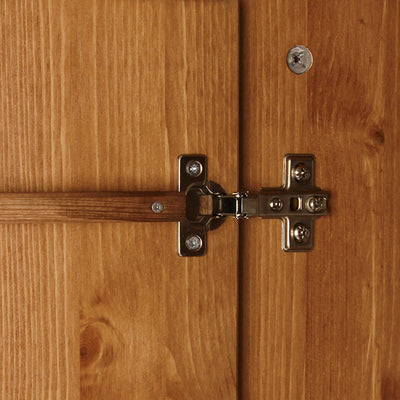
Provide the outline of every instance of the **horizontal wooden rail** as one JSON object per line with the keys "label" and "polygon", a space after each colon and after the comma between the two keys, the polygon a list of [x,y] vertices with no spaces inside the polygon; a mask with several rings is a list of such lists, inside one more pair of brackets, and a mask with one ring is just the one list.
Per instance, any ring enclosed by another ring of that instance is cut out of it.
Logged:
{"label": "horizontal wooden rail", "polygon": [[[0,223],[14,223],[77,222],[132,221],[145,222],[180,221],[184,219],[186,214],[186,201],[184,193],[173,192],[60,192],[58,193],[0,193]],[[155,213],[152,209],[153,202],[162,202],[163,208],[160,213]]]}

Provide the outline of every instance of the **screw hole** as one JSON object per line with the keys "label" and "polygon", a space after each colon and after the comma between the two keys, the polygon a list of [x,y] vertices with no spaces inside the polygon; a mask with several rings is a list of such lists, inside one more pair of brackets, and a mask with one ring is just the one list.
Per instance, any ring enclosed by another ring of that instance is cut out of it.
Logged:
{"label": "screw hole", "polygon": [[292,197],[290,200],[290,210],[293,211],[298,211],[300,206],[300,203],[299,198],[295,197]]}

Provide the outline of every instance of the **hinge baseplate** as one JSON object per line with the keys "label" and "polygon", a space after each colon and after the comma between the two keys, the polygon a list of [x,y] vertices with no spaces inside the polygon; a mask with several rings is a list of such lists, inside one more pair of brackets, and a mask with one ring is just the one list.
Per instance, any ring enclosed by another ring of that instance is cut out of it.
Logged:
{"label": "hinge baseplate", "polygon": [[309,251],[313,249],[314,241],[314,222],[316,218],[327,214],[328,208],[328,194],[315,186],[315,157],[310,154],[289,154],[284,157],[283,184],[281,188],[263,188],[256,194],[244,192],[227,195],[222,187],[214,182],[207,180],[207,158],[203,155],[183,155],[179,157],[179,184],[178,191],[186,193],[186,220],[178,224],[178,251],[180,256],[200,256],[206,254],[207,242],[207,231],[216,229],[222,224],[227,216],[232,216],[237,219],[243,218],[247,219],[253,217],[282,219],[282,250],[287,251]]}

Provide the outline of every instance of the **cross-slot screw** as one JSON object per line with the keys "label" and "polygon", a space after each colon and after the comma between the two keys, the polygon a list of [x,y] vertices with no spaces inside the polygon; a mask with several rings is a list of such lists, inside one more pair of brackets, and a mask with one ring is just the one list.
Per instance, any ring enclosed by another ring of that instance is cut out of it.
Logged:
{"label": "cross-slot screw", "polygon": [[164,207],[163,203],[162,203],[158,201],[157,201],[152,204],[152,208],[151,206],[153,212],[158,214],[162,212],[164,208]]}
{"label": "cross-slot screw", "polygon": [[297,45],[289,50],[287,57],[287,66],[293,73],[298,74],[302,74],[308,71],[311,67],[313,63],[313,57],[309,49],[301,45]]}
{"label": "cross-slot screw", "polygon": [[186,170],[187,174],[193,177],[197,177],[200,176],[203,170],[203,166],[202,165],[199,161],[195,160],[190,160],[186,165]]}
{"label": "cross-slot screw", "polygon": [[311,234],[311,232],[310,228],[304,225],[299,223],[294,226],[293,231],[293,236],[295,241],[300,244],[304,244],[308,242],[310,238]]}
{"label": "cross-slot screw", "polygon": [[188,250],[195,252],[200,250],[202,246],[203,245],[202,240],[198,235],[191,235],[186,238],[185,244]]}
{"label": "cross-slot screw", "polygon": [[321,212],[319,211],[324,211],[326,207],[326,198],[322,196],[312,196],[307,199],[307,200],[305,205],[307,210],[312,213]]}
{"label": "cross-slot screw", "polygon": [[309,167],[302,163],[298,163],[292,171],[292,175],[294,179],[298,182],[305,182],[309,180],[311,176],[311,172]]}

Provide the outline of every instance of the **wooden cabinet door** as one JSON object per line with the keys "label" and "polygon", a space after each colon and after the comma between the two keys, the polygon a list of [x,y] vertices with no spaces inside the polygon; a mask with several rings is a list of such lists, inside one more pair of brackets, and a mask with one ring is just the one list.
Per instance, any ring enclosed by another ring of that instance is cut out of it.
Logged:
{"label": "wooden cabinet door", "polygon": [[[230,192],[280,186],[283,156],[287,153],[313,153],[317,161],[317,185],[330,192],[329,216],[316,221],[315,249],[309,253],[284,253],[281,249],[281,224],[271,220],[228,221],[209,236],[206,257],[178,258],[175,222],[0,224],[0,399],[46,399],[295,400],[299,399],[400,400],[400,274],[398,185],[400,94],[399,90],[400,4],[397,0],[290,0],[55,0],[25,1],[3,0],[0,4],[0,192],[12,193],[106,191],[177,191],[177,158],[180,154],[201,153],[208,157],[208,176]],[[286,53],[296,44],[308,46],[315,61],[309,72],[297,76],[286,67]]]}
{"label": "wooden cabinet door", "polygon": [[[241,17],[241,179],[243,188],[257,190],[261,185],[276,186],[281,184],[281,161],[284,153],[312,153],[316,156],[317,184],[330,192],[330,214],[316,222],[315,248],[312,252],[285,254],[280,249],[281,226],[277,221],[245,220],[240,236],[241,260],[240,286],[241,388],[241,399],[391,400],[400,399],[400,272],[399,231],[400,105],[399,63],[400,59],[400,1],[363,0],[333,1],[282,0],[278,1],[242,0]],[[304,75],[295,75],[286,67],[286,53],[294,45],[305,45],[311,50],[314,60],[312,68]]]}
{"label": "wooden cabinet door", "polygon": [[[236,191],[238,183],[238,5],[236,1],[90,0],[15,1],[5,0],[0,3],[0,125],[1,160],[0,191],[7,192],[177,190],[177,156],[183,153],[207,154],[209,175],[229,191]],[[238,225],[228,220],[208,243],[208,256],[200,258],[179,258],[176,249],[176,223],[108,223],[22,224],[0,225],[0,397],[4,400],[29,399],[235,399],[237,392],[237,277]]]}

